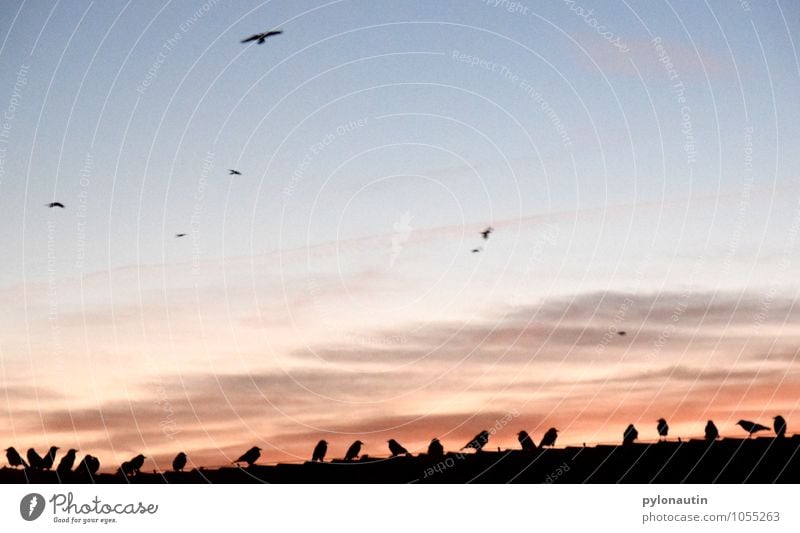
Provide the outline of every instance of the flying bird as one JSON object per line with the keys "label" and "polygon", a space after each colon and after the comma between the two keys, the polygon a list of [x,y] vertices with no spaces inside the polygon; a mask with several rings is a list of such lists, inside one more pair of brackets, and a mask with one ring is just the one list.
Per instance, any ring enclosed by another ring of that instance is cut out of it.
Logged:
{"label": "flying bird", "polygon": [[625,336],[627,334],[626,331],[619,331],[616,333],[620,336]]}
{"label": "flying bird", "polygon": [[315,447],[312,454],[312,461],[324,462],[324,458],[327,452],[328,443],[324,440],[320,440]]}
{"label": "flying bird", "polygon": [[494,230],[491,226],[489,226],[479,234],[483,235],[482,236],[484,240],[488,240],[489,236]]}
{"label": "flying bird", "polygon": [[60,461],[56,469],[57,474],[61,479],[67,476],[71,473],[76,460],[76,452],[79,450],[73,449],[69,449],[62,459]]}
{"label": "flying bird", "polygon": [[45,470],[50,470],[54,464],[56,453],[59,448],[53,445],[49,450],[47,454],[42,458],[41,468]]}
{"label": "flying bird", "polygon": [[483,430],[478,434],[469,442],[465,446],[460,449],[473,448],[476,452],[480,452],[484,446],[488,443],[490,436],[489,431]]}
{"label": "flying bird", "polygon": [[242,175],[242,173],[241,172],[234,169],[228,169],[229,173],[229,175]]}
{"label": "flying bird", "polygon": [[260,456],[261,448],[254,446],[242,455],[236,460],[232,463],[237,463],[246,462],[249,466],[253,466]]}
{"label": "flying bird", "polygon": [[183,452],[179,452],[173,460],[172,465],[173,471],[177,472],[181,472],[185,468],[187,461],[187,455]]}
{"label": "flying bird", "polygon": [[708,420],[708,421],[705,427],[705,436],[706,440],[714,441],[719,437],[719,433],[718,429],[712,420]]}
{"label": "flying bird", "polygon": [[343,460],[347,461],[351,461],[359,456],[363,442],[357,439],[348,449]]}
{"label": "flying bird", "polygon": [[46,207],[51,208],[65,208],[64,204],[63,204],[59,202],[52,202],[45,204]]}
{"label": "flying bird", "polygon": [[471,253],[478,253],[482,251],[483,249],[482,247],[478,247],[471,250]]}
{"label": "flying bird", "polygon": [[410,455],[407,449],[404,447],[394,439],[390,439],[388,442],[388,446],[392,456],[393,457],[400,455]]}
{"label": "flying bird", "polygon": [[536,449],[535,443],[533,441],[530,436],[527,432],[523,430],[518,433],[518,440],[521,446],[523,451],[535,451]]}
{"label": "flying bird", "polygon": [[100,464],[99,460],[95,457],[87,454],[83,459],[79,465],[78,470],[81,471],[85,470],[89,475],[94,475],[99,470]]}
{"label": "flying bird", "polygon": [[539,446],[542,447],[550,446],[550,447],[554,446],[558,435],[558,430],[555,428],[550,428],[545,434],[542,439]]}
{"label": "flying bird", "polygon": [[37,470],[42,469],[43,461],[42,457],[32,448],[29,448],[26,453],[26,454],[30,467]]}
{"label": "flying bird", "polygon": [[241,43],[246,43],[256,41],[259,45],[264,43],[266,39],[272,36],[279,35],[283,33],[281,30],[273,30],[267,32],[255,34],[241,41]]}
{"label": "flying bird", "polygon": [[748,432],[748,438],[750,438],[753,433],[760,431],[769,430],[769,428],[765,426],[751,421],[745,420],[738,420],[737,425],[741,426],[744,430]]}
{"label": "flying bird", "polygon": [[186,233],[178,233],[174,235],[176,236],[174,237],[179,238],[184,237],[188,234]]}
{"label": "flying bird", "polygon": [[433,457],[438,458],[444,456],[444,449],[438,438],[433,438],[430,443],[428,447],[427,454],[429,457]]}
{"label": "flying bird", "polygon": [[777,437],[781,438],[785,437],[787,429],[787,425],[785,419],[779,415],[773,418],[774,422],[773,427]]}
{"label": "flying bird", "polygon": [[625,430],[623,434],[623,445],[633,444],[634,441],[638,439],[638,431],[633,424],[629,424],[629,426]]}
{"label": "flying bird", "polygon": [[657,430],[660,437],[659,440],[660,441],[662,436],[665,441],[668,434],[669,427],[665,419],[661,418],[658,419]]}
{"label": "flying bird", "polygon": [[19,466],[22,466],[26,468],[29,466],[22,458],[18,452],[14,447],[10,447],[5,449],[6,455],[9,465],[15,468]]}

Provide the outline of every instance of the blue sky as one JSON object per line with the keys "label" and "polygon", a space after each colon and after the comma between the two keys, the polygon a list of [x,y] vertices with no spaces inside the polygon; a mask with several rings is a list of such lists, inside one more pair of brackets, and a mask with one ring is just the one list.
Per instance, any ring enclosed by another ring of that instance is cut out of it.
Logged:
{"label": "blue sky", "polygon": [[[404,357],[428,350],[427,341],[406,346],[425,327],[499,322],[520,309],[537,309],[548,302],[609,292],[648,301],[656,294],[702,293],[711,307],[717,294],[742,296],[753,309],[780,294],[787,314],[799,287],[796,278],[800,154],[794,147],[800,135],[800,67],[795,46],[800,7],[792,2],[506,2],[491,0],[423,2],[310,1],[220,2],[6,2],[0,10],[0,112],[4,112],[0,178],[0,287],[13,315],[0,321],[5,368],[28,368],[21,378],[58,390],[57,376],[32,370],[25,363],[35,357],[78,358],[91,368],[98,360],[142,364],[126,386],[189,372],[216,376],[226,356],[236,353],[235,373],[284,368],[320,370],[299,355],[308,346],[358,349],[402,340]],[[83,410],[119,400],[117,389],[98,379],[95,392],[73,399]],[[285,31],[261,46],[240,44],[240,39],[275,27]],[[463,379],[492,383],[521,371]],[[477,233],[489,224],[497,230],[485,244]],[[622,350],[604,371],[614,372],[627,353]],[[68,205],[64,211],[42,207],[54,199]],[[200,365],[189,349],[208,350]],[[129,330],[116,322],[127,318],[140,325]],[[345,372],[360,371],[347,356]],[[689,329],[705,327],[700,313]],[[481,404],[467,395],[461,406]],[[455,370],[439,360],[435,368]]]}

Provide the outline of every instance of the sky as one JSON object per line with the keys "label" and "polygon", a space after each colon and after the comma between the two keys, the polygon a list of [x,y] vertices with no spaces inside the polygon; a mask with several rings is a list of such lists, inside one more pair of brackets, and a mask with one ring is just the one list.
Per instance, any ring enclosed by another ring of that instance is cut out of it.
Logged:
{"label": "sky", "polygon": [[[341,457],[352,440],[362,439],[366,455],[385,456],[388,437],[418,453],[436,436],[452,451],[491,427],[490,447],[513,448],[523,428],[537,441],[550,426],[560,429],[559,445],[618,442],[627,423],[635,423],[643,440],[656,440],[656,419],[668,418],[673,437],[699,437],[707,419],[714,419],[723,435],[741,436],[740,417],[767,423],[779,413],[790,422],[800,419],[799,321],[800,203],[800,114],[799,7],[795,2],[638,2],[458,0],[433,2],[271,1],[78,2],[4,2],[0,8],[0,426],[2,446],[76,448],[99,457],[108,471],[138,452],[149,456],[145,469],[167,469],[178,450],[188,452],[191,465],[226,465],[252,445],[263,447],[263,463],[306,460],[318,439],[329,440],[331,457]],[[272,28],[284,31],[261,45],[239,41]]]}

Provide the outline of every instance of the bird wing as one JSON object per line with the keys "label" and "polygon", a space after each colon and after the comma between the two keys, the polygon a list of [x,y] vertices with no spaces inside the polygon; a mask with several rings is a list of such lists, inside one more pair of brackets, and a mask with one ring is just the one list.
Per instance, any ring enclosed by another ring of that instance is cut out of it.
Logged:
{"label": "bird wing", "polygon": [[257,40],[261,38],[261,35],[259,34],[255,34],[241,41],[241,43],[245,43]]}
{"label": "bird wing", "polygon": [[281,34],[284,32],[281,30],[273,30],[275,31],[270,31],[265,34],[264,37],[268,37]]}

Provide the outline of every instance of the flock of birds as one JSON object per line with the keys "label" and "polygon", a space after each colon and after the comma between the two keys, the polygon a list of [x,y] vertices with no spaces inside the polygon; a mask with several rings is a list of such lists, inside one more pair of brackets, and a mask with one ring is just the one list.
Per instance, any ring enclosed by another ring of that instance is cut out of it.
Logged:
{"label": "flock of birds", "polygon": [[[34,470],[52,470],[59,447],[52,446],[44,456],[40,456],[33,448],[27,449],[27,462],[13,446],[5,450],[8,463],[13,468],[21,467]],[[92,455],[86,455],[75,469],[77,449],[69,449],[59,462],[55,470],[61,479],[68,479],[73,472],[94,475],[99,471],[100,461]],[[138,475],[147,457],[140,454],[127,461],[123,462],[117,471],[119,475],[127,477]],[[480,453],[490,440],[490,432],[484,429],[459,450],[472,449]],[[253,446],[232,463],[239,465],[245,462],[249,468],[255,465],[261,456],[261,447]],[[344,456],[344,461],[348,462],[367,457],[361,455],[363,441],[357,440],[349,446]],[[767,426],[747,420],[740,420],[736,423],[748,433],[748,439],[757,432],[770,430]],[[312,451],[311,462],[324,462],[328,449],[328,441],[320,440]],[[544,434],[537,448],[554,447],[560,430],[551,427]],[[438,438],[433,438],[427,449],[427,456],[434,459],[445,457],[445,450]],[[521,430],[517,435],[522,451],[536,451],[537,447],[529,433]],[[387,441],[391,457],[413,455],[394,438]],[[775,416],[773,424],[773,429],[777,438],[785,438],[787,425],[783,416]],[[638,438],[638,431],[632,423],[623,432],[623,445],[633,444]],[[709,420],[705,427],[705,440],[716,441],[721,435],[713,421]],[[173,471],[180,472],[186,467],[188,460],[187,453],[179,452],[172,462]],[[669,426],[666,420],[662,418],[657,421],[658,441],[666,440],[669,432]]]}

